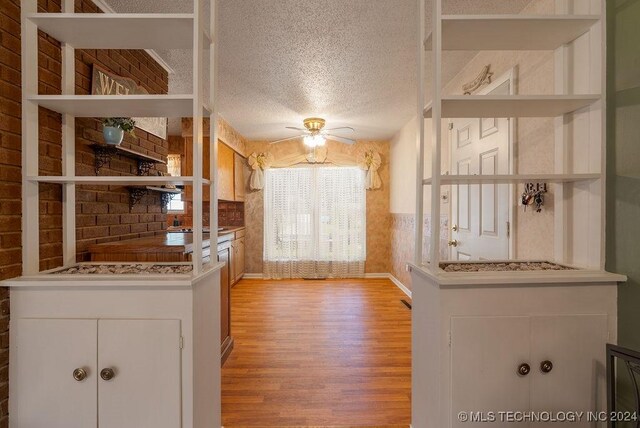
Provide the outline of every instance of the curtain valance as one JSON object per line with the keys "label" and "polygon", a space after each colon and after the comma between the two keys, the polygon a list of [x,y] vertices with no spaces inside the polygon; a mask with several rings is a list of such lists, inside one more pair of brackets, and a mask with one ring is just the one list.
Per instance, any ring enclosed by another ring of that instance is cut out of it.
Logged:
{"label": "curtain valance", "polygon": [[262,190],[264,187],[264,171],[269,168],[285,168],[305,163],[312,164],[330,164],[338,166],[357,166],[366,172],[365,187],[368,191],[378,189],[383,185],[378,171],[382,162],[380,154],[374,150],[370,149],[361,151],[355,156],[339,153],[329,152],[326,147],[319,147],[308,153],[304,154],[293,154],[276,159],[270,152],[252,153],[247,160],[252,170],[250,180],[250,188],[253,190]]}

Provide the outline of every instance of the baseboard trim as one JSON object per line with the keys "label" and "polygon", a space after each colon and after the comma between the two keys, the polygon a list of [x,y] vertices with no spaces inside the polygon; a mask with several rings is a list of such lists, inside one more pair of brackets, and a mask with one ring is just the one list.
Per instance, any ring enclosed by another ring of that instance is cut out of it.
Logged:
{"label": "baseboard trim", "polygon": [[[406,295],[410,298],[412,297],[412,292],[399,280],[395,276],[390,273],[365,273],[364,278],[375,279],[388,279],[392,282]],[[263,274],[259,273],[245,273],[243,276],[244,279],[263,279]]]}
{"label": "baseboard trim", "polygon": [[388,279],[389,277],[389,273],[365,273],[364,276],[364,278],[376,279],[376,278],[381,279]]}
{"label": "baseboard trim", "polygon": [[410,298],[412,298],[412,292],[399,280],[393,275],[389,272],[388,277],[402,292]]}

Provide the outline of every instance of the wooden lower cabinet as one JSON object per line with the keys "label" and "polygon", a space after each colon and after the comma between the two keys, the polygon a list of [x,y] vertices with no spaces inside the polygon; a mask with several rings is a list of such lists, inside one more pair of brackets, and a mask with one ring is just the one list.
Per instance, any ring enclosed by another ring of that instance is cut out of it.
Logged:
{"label": "wooden lower cabinet", "polygon": [[221,298],[220,302],[221,326],[221,359],[223,365],[233,348],[234,341],[231,335],[231,295],[230,291],[231,285],[231,268],[232,264],[231,255],[231,242],[227,241],[218,244],[218,261],[226,263],[221,270],[221,279],[220,288]]}
{"label": "wooden lower cabinet", "polygon": [[12,426],[60,428],[121,428],[158,427],[174,428],[181,425],[181,352],[180,345],[181,329],[179,320],[95,319],[19,319],[14,322],[16,346],[20,354],[14,385],[18,387],[12,391],[15,404],[12,409]]}
{"label": "wooden lower cabinet", "polygon": [[231,247],[231,284],[234,285],[242,278],[245,272],[245,245],[244,230],[235,232],[235,238],[232,242]]}

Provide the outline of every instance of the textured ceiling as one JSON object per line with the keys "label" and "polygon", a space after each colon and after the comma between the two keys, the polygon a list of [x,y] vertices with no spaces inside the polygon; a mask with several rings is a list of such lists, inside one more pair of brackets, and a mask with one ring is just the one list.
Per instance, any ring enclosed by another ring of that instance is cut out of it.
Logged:
{"label": "textured ceiling", "polygon": [[[416,0],[219,0],[218,14],[219,84],[219,112],[228,122],[249,139],[275,139],[295,135],[284,126],[300,126],[304,117],[319,116],[327,118],[329,128],[347,125],[356,128],[355,139],[386,139],[391,137],[416,113]],[[444,13],[517,13],[531,0],[450,0],[444,2]],[[116,12],[191,12],[192,1],[158,0],[105,0]],[[176,72],[170,78],[170,93],[191,93],[191,53],[184,51],[157,51]],[[457,52],[444,55],[443,76],[445,82],[473,57],[474,52]]]}

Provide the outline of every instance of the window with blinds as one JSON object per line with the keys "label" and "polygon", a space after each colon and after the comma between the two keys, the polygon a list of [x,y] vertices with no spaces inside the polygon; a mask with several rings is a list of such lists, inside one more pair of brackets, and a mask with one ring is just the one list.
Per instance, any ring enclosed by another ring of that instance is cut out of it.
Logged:
{"label": "window with blinds", "polygon": [[366,255],[366,201],[364,171],[355,167],[338,167],[314,166],[295,168],[268,169],[265,173],[264,202],[264,275],[269,278],[357,277],[363,275]]}

